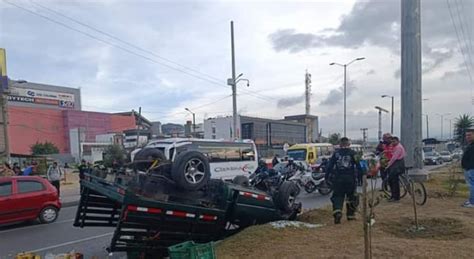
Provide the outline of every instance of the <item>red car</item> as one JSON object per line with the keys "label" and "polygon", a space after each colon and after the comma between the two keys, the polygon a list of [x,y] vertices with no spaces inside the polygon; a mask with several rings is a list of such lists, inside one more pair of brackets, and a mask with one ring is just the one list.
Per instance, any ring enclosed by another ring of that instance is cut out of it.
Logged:
{"label": "red car", "polygon": [[58,196],[56,188],[45,179],[38,176],[15,176],[11,177],[0,177],[0,224],[39,219],[41,223],[52,223],[57,219],[59,211],[61,207],[61,203]]}

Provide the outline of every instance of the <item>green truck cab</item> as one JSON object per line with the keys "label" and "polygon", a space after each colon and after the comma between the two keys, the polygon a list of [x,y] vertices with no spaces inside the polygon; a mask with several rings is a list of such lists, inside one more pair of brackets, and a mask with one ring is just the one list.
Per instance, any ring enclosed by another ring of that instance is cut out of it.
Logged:
{"label": "green truck cab", "polygon": [[[276,220],[293,220],[301,210],[301,203],[281,196],[288,195],[288,191],[279,191],[268,193],[253,187],[244,186],[217,179],[211,179],[201,188],[197,190],[187,190],[182,188],[164,173],[153,173],[141,174],[134,171],[121,175],[117,175],[113,181],[104,179],[88,173],[81,182],[81,196],[74,223],[75,227],[110,227],[115,229],[108,251],[113,252],[141,252],[156,258],[165,255],[168,247],[189,240],[201,243],[222,239],[250,225],[264,223]],[[288,201],[292,204],[281,204],[281,201]]]}

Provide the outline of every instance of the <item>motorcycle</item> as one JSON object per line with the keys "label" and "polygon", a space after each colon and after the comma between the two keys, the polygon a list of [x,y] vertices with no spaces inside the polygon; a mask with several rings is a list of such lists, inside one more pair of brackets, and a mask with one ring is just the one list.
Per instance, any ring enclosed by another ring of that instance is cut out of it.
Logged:
{"label": "motorcycle", "polygon": [[317,190],[322,195],[328,195],[332,190],[328,185],[325,178],[325,174],[322,169],[323,168],[318,167],[315,171],[311,171],[308,166],[301,163],[296,171],[289,179],[290,181],[294,181],[300,189],[304,189],[308,193],[312,193]]}

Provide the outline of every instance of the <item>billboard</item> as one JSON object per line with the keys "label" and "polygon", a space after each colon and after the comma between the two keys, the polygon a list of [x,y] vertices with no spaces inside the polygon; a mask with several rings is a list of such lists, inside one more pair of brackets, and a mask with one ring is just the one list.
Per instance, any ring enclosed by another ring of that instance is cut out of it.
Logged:
{"label": "billboard", "polygon": [[25,88],[11,87],[10,89],[10,93],[8,97],[8,101],[15,102],[32,103],[46,105],[58,106],[64,108],[74,108],[75,101],[74,94],[49,91]]}

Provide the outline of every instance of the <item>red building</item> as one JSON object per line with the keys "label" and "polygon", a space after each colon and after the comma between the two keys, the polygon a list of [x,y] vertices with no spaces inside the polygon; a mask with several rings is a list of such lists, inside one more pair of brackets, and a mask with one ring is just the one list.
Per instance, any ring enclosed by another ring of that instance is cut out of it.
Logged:
{"label": "red building", "polygon": [[[9,123],[8,128],[9,134],[10,154],[25,155],[31,154],[31,146],[37,142],[43,142],[48,141],[53,143],[59,148],[60,153],[71,154],[71,144],[78,140],[77,132],[80,132],[81,142],[95,142],[95,137],[101,134],[121,132],[125,130],[136,128],[135,117],[132,115],[123,115],[75,110],[67,110],[23,107],[9,105],[8,109]],[[76,129],[76,135],[71,134]]]}

